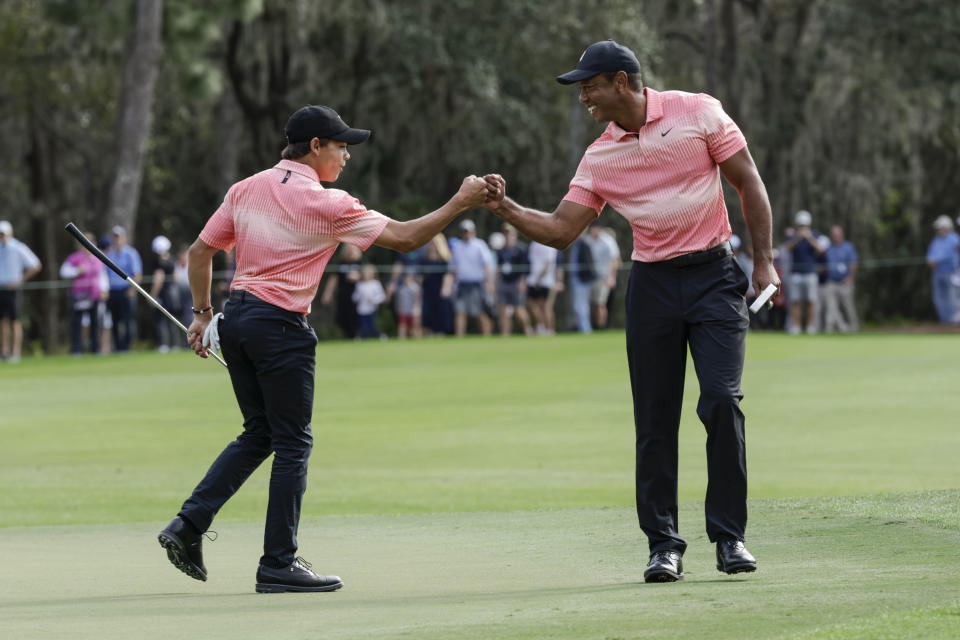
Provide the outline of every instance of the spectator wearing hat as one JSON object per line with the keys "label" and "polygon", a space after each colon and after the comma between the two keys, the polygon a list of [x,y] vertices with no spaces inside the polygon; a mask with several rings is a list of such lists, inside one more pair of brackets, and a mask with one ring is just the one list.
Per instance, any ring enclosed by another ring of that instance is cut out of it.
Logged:
{"label": "spectator wearing hat", "polygon": [[[100,314],[98,307],[108,290],[108,282],[105,265],[84,247],[69,255],[61,266],[59,273],[61,278],[72,280],[70,291],[70,309],[71,355],[80,355],[83,351],[82,338],[83,328],[88,327],[90,353],[100,353]],[[92,243],[96,243],[96,237],[88,232],[86,236]]]}
{"label": "spectator wearing hat", "polygon": [[40,260],[26,245],[13,237],[13,227],[9,221],[3,220],[0,224],[0,359],[13,363],[19,362],[21,356],[22,336],[23,332],[21,323],[22,285],[40,271],[42,267]]}
{"label": "spectator wearing hat", "polygon": [[486,242],[477,237],[475,224],[472,220],[466,219],[460,223],[460,237],[458,241],[450,243],[451,257],[451,267],[455,276],[454,288],[454,323],[456,336],[461,337],[466,334],[467,317],[476,318],[482,334],[488,337],[492,332],[492,322],[485,309],[486,296],[492,293],[493,275],[489,265],[493,262],[491,252]]}
{"label": "spectator wearing hat", "polygon": [[824,332],[831,332],[838,330],[842,332],[857,331],[859,327],[854,299],[854,286],[859,260],[858,254],[853,244],[845,239],[843,228],[835,224],[830,231],[830,243],[826,250],[826,280],[824,296]]}
{"label": "spectator wearing hat", "polygon": [[[176,264],[170,253],[172,242],[161,234],[152,239],[151,248],[156,257],[156,264],[153,274],[153,280],[150,293],[162,306],[176,316],[181,313],[180,298],[175,279]],[[167,353],[174,345],[173,338],[175,334],[174,326],[159,309],[154,309],[155,332],[158,352]]]}
{"label": "spectator wearing hat", "polygon": [[817,333],[817,303],[819,299],[819,283],[818,266],[826,249],[818,240],[819,234],[811,229],[812,217],[809,211],[801,210],[795,215],[795,233],[785,244],[785,249],[791,253],[790,292],[790,334],[800,334],[804,318],[804,307],[806,307],[805,324],[807,334]]}
{"label": "spectator wearing hat", "polygon": [[957,312],[956,289],[952,279],[954,273],[960,265],[960,256],[958,252],[960,248],[960,237],[953,229],[953,223],[947,215],[940,215],[933,224],[936,233],[929,246],[926,256],[926,260],[932,271],[932,288],[933,300],[939,322],[948,325],[958,323]]}
{"label": "spectator wearing hat", "polygon": [[[129,283],[112,270],[108,270],[109,294],[107,304],[112,320],[112,335],[114,352],[125,352],[129,350],[135,331],[135,320],[133,316],[133,302],[135,291]],[[127,243],[126,230],[118,224],[111,229],[111,245],[106,255],[121,269],[139,284],[142,278],[142,261],[139,252]]]}
{"label": "spectator wearing hat", "polygon": [[592,329],[607,329],[608,320],[607,303],[610,291],[615,281],[617,266],[619,259],[614,249],[602,233],[603,227],[598,221],[594,221],[589,227],[587,232],[582,239],[589,247],[592,260],[593,279],[590,283],[589,292],[590,317]]}

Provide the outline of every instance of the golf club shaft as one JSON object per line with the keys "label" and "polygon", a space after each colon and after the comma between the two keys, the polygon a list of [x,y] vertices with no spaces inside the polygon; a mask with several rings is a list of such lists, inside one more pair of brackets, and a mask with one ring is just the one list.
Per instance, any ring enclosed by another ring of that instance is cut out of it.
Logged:
{"label": "golf club shaft", "polygon": [[[189,334],[188,328],[158,302],[86,237],[71,221],[65,226],[65,230],[75,237],[88,251],[127,282],[156,308],[179,327],[185,334]],[[208,353],[225,367],[227,366],[226,362],[212,350],[208,349]]]}

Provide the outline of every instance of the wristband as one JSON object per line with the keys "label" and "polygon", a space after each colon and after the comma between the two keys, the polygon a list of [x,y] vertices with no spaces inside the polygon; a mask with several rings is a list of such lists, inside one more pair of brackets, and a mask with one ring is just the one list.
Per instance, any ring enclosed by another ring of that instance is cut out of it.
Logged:
{"label": "wristband", "polygon": [[213,309],[212,305],[208,306],[201,309],[191,308],[192,312],[195,314],[200,314],[204,313]]}

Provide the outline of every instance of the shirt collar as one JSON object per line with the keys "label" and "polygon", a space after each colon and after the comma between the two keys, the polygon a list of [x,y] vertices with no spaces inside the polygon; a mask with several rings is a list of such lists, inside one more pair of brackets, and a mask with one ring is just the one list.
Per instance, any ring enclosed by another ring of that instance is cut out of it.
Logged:
{"label": "shirt collar", "polygon": [[311,166],[293,160],[283,159],[276,164],[274,168],[299,174],[319,184],[319,178],[315,170]]}
{"label": "shirt collar", "polygon": [[[643,90],[646,97],[646,121],[644,126],[662,118],[663,116],[663,106],[661,93],[645,86]],[[615,121],[611,121],[608,125],[607,130],[615,141],[619,142],[629,136],[634,136],[638,132],[629,132],[620,127]]]}

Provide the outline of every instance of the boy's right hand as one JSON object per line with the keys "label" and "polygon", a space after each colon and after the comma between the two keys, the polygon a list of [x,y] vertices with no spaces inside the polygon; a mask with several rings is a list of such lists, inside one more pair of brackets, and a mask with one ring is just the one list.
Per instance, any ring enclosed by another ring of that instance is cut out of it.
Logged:
{"label": "boy's right hand", "polygon": [[487,184],[485,180],[474,175],[470,175],[464,179],[462,184],[455,197],[464,209],[470,209],[482,207],[487,199]]}

